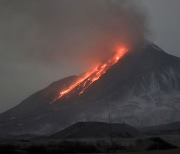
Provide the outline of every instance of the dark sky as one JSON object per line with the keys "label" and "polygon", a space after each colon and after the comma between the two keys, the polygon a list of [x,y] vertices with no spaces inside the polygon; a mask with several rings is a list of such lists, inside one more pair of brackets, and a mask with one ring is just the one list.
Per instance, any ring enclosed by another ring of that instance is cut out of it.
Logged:
{"label": "dark sky", "polygon": [[180,20],[179,16],[180,10],[180,0],[137,0],[136,4],[132,3],[135,0],[118,0],[118,5],[115,0],[57,0],[0,0],[0,88],[0,113],[16,105],[31,94],[45,87],[54,81],[70,75],[78,74],[87,68],[95,61],[100,59],[96,57],[102,57],[107,54],[104,49],[112,50],[111,47],[124,40],[130,44],[135,41],[135,35],[137,40],[147,37],[166,51],[172,55],[180,56]]}

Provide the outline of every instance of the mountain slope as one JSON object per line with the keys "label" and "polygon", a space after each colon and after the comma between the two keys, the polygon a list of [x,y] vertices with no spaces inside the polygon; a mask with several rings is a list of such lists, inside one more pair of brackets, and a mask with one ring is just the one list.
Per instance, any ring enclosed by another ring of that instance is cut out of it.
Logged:
{"label": "mountain slope", "polygon": [[154,126],[140,128],[140,130],[146,134],[150,135],[154,135],[169,134],[180,134],[180,122],[175,122],[171,123],[165,124]]}
{"label": "mountain slope", "polygon": [[4,113],[0,114],[0,131],[6,133],[19,134],[24,133],[51,134],[72,124],[78,121],[100,121],[107,122],[110,114],[111,122],[125,122],[132,125],[140,125],[142,126],[155,125],[163,123],[167,123],[180,120],[180,58],[169,55],[155,45],[150,43],[147,43],[133,51],[131,51],[113,66],[95,82],[81,95],[76,95],[76,91],[78,87],[74,89],[72,93],[70,93],[68,97],[64,97],[51,104],[50,104],[53,99],[63,87],[67,86],[75,80],[76,76],[69,77],[55,82],[46,88],[34,94],[12,109]]}

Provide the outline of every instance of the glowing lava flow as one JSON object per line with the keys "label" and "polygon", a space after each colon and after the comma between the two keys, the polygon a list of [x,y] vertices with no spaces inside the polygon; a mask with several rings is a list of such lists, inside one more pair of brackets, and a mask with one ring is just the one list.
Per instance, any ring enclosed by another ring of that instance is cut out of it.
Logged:
{"label": "glowing lava flow", "polygon": [[126,54],[127,50],[126,48],[121,48],[112,56],[105,61],[99,64],[85,73],[79,76],[71,85],[64,89],[60,91],[58,96],[53,101],[53,102],[59,99],[68,94],[74,89],[77,87],[79,89],[81,89],[78,92],[79,95],[83,93],[88,87],[102,76],[110,67],[116,63]]}

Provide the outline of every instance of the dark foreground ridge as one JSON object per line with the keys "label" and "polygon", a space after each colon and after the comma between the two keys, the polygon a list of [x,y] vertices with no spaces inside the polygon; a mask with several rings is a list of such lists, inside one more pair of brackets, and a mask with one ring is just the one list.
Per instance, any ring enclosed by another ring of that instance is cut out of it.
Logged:
{"label": "dark foreground ridge", "polygon": [[152,154],[156,153],[161,154],[179,154],[180,150],[180,144],[176,144],[180,141],[180,137],[178,138],[171,136],[172,141],[164,136],[147,136],[143,135],[140,131],[133,127],[124,123],[123,124],[113,123],[110,124],[101,122],[78,122],[67,128],[55,134],[48,137],[35,137],[27,135],[22,136],[17,136],[13,138],[5,139],[0,139],[0,153],[11,153],[9,154],[18,153],[38,153],[42,154],[63,153],[121,153],[134,154],[132,153],[139,154]]}
{"label": "dark foreground ridge", "polygon": [[81,138],[106,138],[110,137],[117,138],[130,138],[143,136],[142,133],[135,128],[129,125],[124,123],[122,124],[114,123],[110,124],[101,122],[79,122],[75,124],[55,134],[50,137],[52,139],[57,139],[74,138],[72,139]]}

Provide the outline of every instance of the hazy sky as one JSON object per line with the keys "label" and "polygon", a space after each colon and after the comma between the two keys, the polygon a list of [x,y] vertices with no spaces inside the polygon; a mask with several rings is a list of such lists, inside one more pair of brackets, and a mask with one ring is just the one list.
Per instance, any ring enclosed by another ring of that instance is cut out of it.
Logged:
{"label": "hazy sky", "polygon": [[[78,3],[78,0],[0,0],[0,100],[0,113],[16,105],[33,93],[47,86],[54,81],[66,76],[81,73],[92,61],[93,55],[97,55],[101,56],[101,53],[93,53],[89,54],[88,50],[101,50],[103,42],[109,41],[104,35],[104,30],[108,30],[107,36],[110,38],[114,37],[116,32],[119,35],[124,35],[124,32],[111,31],[117,28],[110,25],[111,21],[105,20],[110,16],[117,17],[112,19],[119,27],[120,21],[129,22],[135,24],[136,29],[132,29],[131,24],[125,24],[121,26],[121,31],[128,32],[125,30],[133,30],[128,34],[132,37],[136,35],[135,30],[140,29],[143,31],[138,31],[138,38],[142,38],[144,34],[143,30],[146,34],[146,25],[150,30],[149,39],[162,48],[167,52],[180,57],[180,20],[179,16],[180,12],[180,0],[137,0],[136,7],[140,6],[141,7],[133,11],[134,7],[128,12],[124,7],[114,8],[117,9],[121,8],[112,15],[100,10],[107,6],[99,4],[99,0],[88,0],[93,1],[92,6],[94,2],[97,2],[97,6],[92,9],[87,0],[86,0],[87,4]],[[127,16],[132,19],[127,21],[123,16]],[[82,61],[79,56],[83,57],[83,65],[78,61]],[[125,0],[121,0],[121,4],[124,5]],[[92,47],[89,44],[97,44]],[[89,58],[88,60],[85,58],[86,54]],[[135,1],[133,0],[129,0],[130,3]],[[125,14],[118,16],[118,13]],[[116,41],[119,37],[118,37],[112,41]],[[86,14],[82,14],[83,10]],[[119,18],[122,20],[115,20]],[[93,23],[97,23],[98,20],[98,25]],[[78,49],[78,55],[76,52]],[[135,21],[131,20],[138,19]],[[105,46],[104,48],[109,48]]]}

